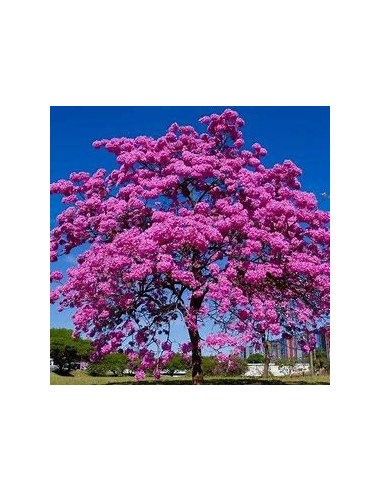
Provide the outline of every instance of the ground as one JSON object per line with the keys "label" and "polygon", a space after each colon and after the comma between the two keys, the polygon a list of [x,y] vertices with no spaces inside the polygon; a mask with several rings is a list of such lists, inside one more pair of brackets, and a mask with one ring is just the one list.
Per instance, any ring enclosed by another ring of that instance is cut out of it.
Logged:
{"label": "ground", "polygon": [[[50,373],[50,385],[88,385],[133,384],[191,384],[191,380],[190,376],[175,377],[163,376],[158,382],[149,376],[146,380],[138,382],[131,376],[114,377],[116,376],[94,377],[89,375],[84,371],[73,371],[71,375],[67,376],[61,376],[54,373]],[[330,384],[330,375],[321,375],[319,376],[304,376],[282,377],[278,378],[272,377],[268,380],[264,380],[260,378],[250,377],[205,377],[204,384],[281,384]]]}

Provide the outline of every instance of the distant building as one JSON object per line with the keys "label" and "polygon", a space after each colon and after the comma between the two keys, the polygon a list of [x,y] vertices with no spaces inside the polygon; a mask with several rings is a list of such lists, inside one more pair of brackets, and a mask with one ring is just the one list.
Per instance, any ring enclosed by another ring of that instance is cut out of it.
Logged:
{"label": "distant building", "polygon": [[[300,348],[296,336],[289,339],[270,340],[271,350],[271,360],[282,359],[288,359],[293,358],[299,360],[304,359],[306,355]],[[316,348],[320,348],[324,350],[329,358],[330,353],[329,330],[328,331],[316,334]],[[248,358],[252,353],[257,352],[264,354],[263,348],[259,350],[254,350],[253,346],[247,346],[241,353],[241,358]]]}
{"label": "distant building", "polygon": [[303,359],[303,353],[298,344],[297,339],[294,337],[289,339],[284,339],[271,341],[272,359],[287,359],[294,358],[298,360]]}
{"label": "distant building", "polygon": [[241,354],[241,357],[245,359],[249,357],[250,355],[254,353],[254,349],[253,346],[248,346],[244,348]]}
{"label": "distant building", "polygon": [[317,348],[320,348],[325,351],[328,357],[330,356],[330,334],[329,330],[326,330],[325,332],[317,334],[316,336],[317,340]]}
{"label": "distant building", "polygon": [[[275,340],[270,341],[271,349],[271,358],[272,360],[288,358],[295,358],[299,360],[303,358],[303,353],[299,347],[296,338],[289,339],[285,339]],[[251,354],[256,352],[259,353],[264,354],[263,348],[255,351],[253,346],[248,346],[241,352],[241,357],[248,358]]]}

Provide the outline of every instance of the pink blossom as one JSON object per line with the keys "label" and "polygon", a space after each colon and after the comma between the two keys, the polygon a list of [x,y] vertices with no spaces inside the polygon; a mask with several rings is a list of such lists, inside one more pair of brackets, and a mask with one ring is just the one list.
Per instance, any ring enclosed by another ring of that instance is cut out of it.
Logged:
{"label": "pink blossom", "polygon": [[54,303],[58,300],[60,296],[60,292],[56,289],[56,290],[50,292],[50,303]]}
{"label": "pink blossom", "polygon": [[61,280],[63,278],[63,274],[59,271],[52,271],[50,274],[50,282],[57,281]]}
{"label": "pink blossom", "polygon": [[135,375],[135,379],[138,381],[143,380],[145,377],[145,372],[143,370],[139,370],[137,371],[136,371]]}
{"label": "pink blossom", "polygon": [[171,343],[169,342],[164,342],[162,345],[162,349],[165,351],[170,351],[171,349]]}

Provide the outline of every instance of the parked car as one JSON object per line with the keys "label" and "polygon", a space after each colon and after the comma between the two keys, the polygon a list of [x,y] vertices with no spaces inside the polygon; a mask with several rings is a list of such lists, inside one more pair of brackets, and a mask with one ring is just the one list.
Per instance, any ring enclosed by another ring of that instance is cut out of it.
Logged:
{"label": "parked car", "polygon": [[185,370],[176,370],[172,371],[168,369],[165,369],[161,371],[162,376],[163,375],[167,375],[176,376],[184,375],[188,372]]}
{"label": "parked car", "polygon": [[[70,365],[70,369],[73,370],[85,369],[86,367],[86,363],[76,362],[71,362]],[[59,370],[59,366],[55,364],[53,359],[50,359],[50,371],[52,372],[56,372]],[[69,364],[67,363],[63,365],[63,370],[69,370]]]}

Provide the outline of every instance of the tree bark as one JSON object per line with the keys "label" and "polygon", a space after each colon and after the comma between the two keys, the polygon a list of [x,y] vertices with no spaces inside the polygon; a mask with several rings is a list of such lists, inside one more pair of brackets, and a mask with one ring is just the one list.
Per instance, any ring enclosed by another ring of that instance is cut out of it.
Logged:
{"label": "tree bark", "polygon": [[192,346],[192,378],[193,384],[203,384],[203,373],[202,368],[201,349],[199,345],[200,336],[198,331],[188,330]]}
{"label": "tree bark", "polygon": [[269,375],[269,367],[271,358],[270,349],[270,342],[266,340],[264,340],[264,347],[265,357],[264,366],[263,377],[266,379],[268,379]]}
{"label": "tree bark", "polygon": [[[201,357],[201,349],[199,345],[200,337],[198,330],[188,329],[192,347],[192,378],[193,384],[203,384],[202,358]],[[203,295],[199,296],[192,295],[190,303],[190,308],[197,312],[201,307],[202,303],[206,293],[206,291]]]}
{"label": "tree bark", "polygon": [[314,374],[314,362],[313,357],[314,353],[313,352],[315,351],[310,350],[309,355],[310,372],[312,377]]}

